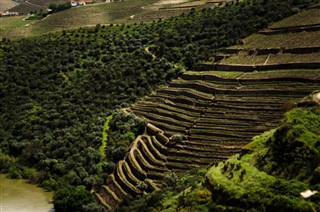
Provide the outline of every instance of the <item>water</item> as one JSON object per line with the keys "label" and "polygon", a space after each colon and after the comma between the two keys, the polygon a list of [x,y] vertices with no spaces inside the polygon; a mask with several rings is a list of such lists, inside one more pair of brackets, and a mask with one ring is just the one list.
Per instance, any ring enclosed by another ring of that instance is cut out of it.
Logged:
{"label": "water", "polygon": [[6,178],[6,175],[0,173],[0,212],[54,212],[53,206],[52,202],[51,204],[53,193],[51,192],[47,192],[43,189],[34,185],[28,183],[24,180],[15,180]]}

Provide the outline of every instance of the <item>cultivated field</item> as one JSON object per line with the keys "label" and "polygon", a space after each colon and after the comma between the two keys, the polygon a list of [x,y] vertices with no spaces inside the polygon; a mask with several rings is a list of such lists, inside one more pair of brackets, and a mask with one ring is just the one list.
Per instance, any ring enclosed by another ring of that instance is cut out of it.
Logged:
{"label": "cultivated field", "polygon": [[42,6],[47,7],[52,3],[57,3],[55,4],[64,3],[71,2],[68,0],[28,0],[28,2],[30,2],[32,4],[38,5]]}
{"label": "cultivated field", "polygon": [[226,59],[221,62],[223,64],[231,64],[229,63],[238,64],[252,64],[250,65],[258,64],[262,64],[266,65],[268,64],[289,63],[293,63],[308,62],[312,63],[313,62],[319,62],[320,55],[319,51],[318,53],[295,54],[275,54],[255,55],[251,55],[246,52],[241,52]]}
{"label": "cultivated field", "polygon": [[[318,39],[320,36],[320,31],[315,31],[311,32],[301,31],[303,32],[295,33],[275,34],[269,35],[259,34],[255,34],[243,40],[244,44],[244,45],[235,46],[237,47],[253,49],[256,48],[263,48],[267,46],[269,48],[285,48],[306,47],[319,46],[320,44],[320,40]],[[290,37],[290,39],[287,38]]]}
{"label": "cultivated field", "polygon": [[16,6],[17,4],[17,3],[11,0],[1,0],[0,7],[0,11],[5,11],[11,8]]}
{"label": "cultivated field", "polygon": [[10,9],[9,11],[18,12],[24,14],[28,14],[34,12],[40,11],[41,10],[45,11],[46,9],[46,7],[45,6],[33,4],[27,1],[25,2],[23,2],[16,6]]}
{"label": "cultivated field", "polygon": [[[242,147],[251,141],[253,137],[279,125],[283,117],[283,113],[312,92],[319,89],[320,75],[320,50],[319,35],[320,29],[307,30],[291,32],[285,31],[268,33],[274,29],[268,29],[266,34],[258,33],[247,38],[244,45],[232,47],[220,53],[224,56],[221,61],[203,63],[198,70],[186,72],[177,79],[171,82],[168,87],[162,89],[131,106],[132,113],[149,121],[146,132],[135,140],[126,157],[117,164],[116,171],[106,179],[105,186],[95,192],[96,198],[108,209],[116,207],[127,194],[137,195],[157,189],[162,186],[161,181],[167,173],[172,171],[181,176],[191,170],[200,168],[224,160],[241,151]],[[141,183],[145,184],[147,188],[141,189]],[[275,24],[282,26],[286,21]],[[293,16],[292,21],[297,17]],[[293,24],[291,27],[298,27]],[[308,10],[315,14],[313,10]]]}
{"label": "cultivated field", "polygon": [[271,26],[271,28],[285,27],[296,26],[305,25],[320,24],[320,19],[316,17],[320,17],[320,11],[318,8],[314,8],[314,9],[307,10],[300,13],[294,16],[292,16],[288,18],[283,21],[276,23]]}
{"label": "cultivated field", "polygon": [[[0,29],[4,30],[8,30],[19,28],[23,28],[35,22],[34,20],[24,20],[28,17],[26,16],[12,16],[10,17],[1,17],[0,20]],[[2,33],[5,33],[3,30]]]}
{"label": "cultivated field", "polygon": [[[122,23],[130,24],[144,22],[149,22],[178,15],[184,12],[190,12],[190,5],[187,7],[176,9],[160,9],[167,7],[173,7],[179,5],[181,1],[173,1],[173,2],[154,0],[127,0],[122,2],[105,3],[101,3],[74,8],[50,15],[44,19],[36,22],[27,28],[17,24],[15,28],[11,28],[0,32],[0,37],[8,37],[12,39],[17,38],[40,35],[45,33],[81,27],[94,26],[97,24],[102,24],[106,25],[113,24],[124,24]],[[37,11],[46,7],[51,1],[35,0],[31,0],[32,3],[23,3],[13,9],[19,12],[28,13],[31,11]],[[211,7],[216,5],[204,4],[208,1],[192,1],[195,8],[202,7]],[[191,1],[183,1],[187,3]]]}

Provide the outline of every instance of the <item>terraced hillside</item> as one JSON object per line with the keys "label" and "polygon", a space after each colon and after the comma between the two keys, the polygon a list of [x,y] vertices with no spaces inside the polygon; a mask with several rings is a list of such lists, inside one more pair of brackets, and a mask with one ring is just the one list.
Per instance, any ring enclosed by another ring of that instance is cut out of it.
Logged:
{"label": "terraced hillside", "polygon": [[133,105],[130,109],[137,116],[146,118],[149,122],[145,133],[135,140],[125,159],[119,162],[114,173],[106,179],[105,185],[95,192],[97,199],[108,209],[116,207],[127,194],[138,195],[160,188],[163,177],[169,172],[175,172],[179,177],[193,169],[197,169],[228,158],[237,152],[255,136],[278,125],[283,117],[283,113],[303,97],[318,89],[320,80],[320,43],[315,39],[320,33],[319,23],[301,23],[294,20],[311,12],[320,21],[319,8],[315,7],[283,21],[244,40],[244,44],[226,49],[212,61],[201,64],[199,70],[186,72],[167,87],[162,89]]}

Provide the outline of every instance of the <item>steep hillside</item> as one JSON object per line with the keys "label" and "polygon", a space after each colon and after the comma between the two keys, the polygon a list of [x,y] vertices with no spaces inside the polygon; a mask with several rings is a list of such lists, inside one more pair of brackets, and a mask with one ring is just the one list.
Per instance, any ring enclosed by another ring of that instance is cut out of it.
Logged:
{"label": "steep hillside", "polygon": [[[240,147],[248,143],[251,137],[275,126],[280,120],[282,100],[296,99],[315,89],[317,70],[311,71],[300,77],[289,75],[289,77],[269,76],[267,72],[256,73],[246,69],[238,72],[206,71],[206,67],[219,67],[213,64],[202,64],[202,71],[195,71],[200,61],[208,61],[216,52],[265,27],[270,23],[291,15],[308,4],[298,5],[290,0],[250,1],[230,3],[220,8],[208,8],[190,11],[179,16],[153,22],[128,25],[99,25],[47,34],[43,36],[14,40],[2,38],[0,50],[0,149],[0,170],[6,172],[13,178],[28,178],[50,190],[57,190],[54,200],[57,209],[88,210],[92,207],[90,189],[95,188],[95,196],[105,208],[115,207],[129,194],[140,195],[161,187],[163,174],[159,171],[175,171],[174,176],[181,176],[191,169],[197,169],[227,158],[240,151]],[[129,12],[115,6],[120,11],[116,16],[121,18]],[[155,92],[158,87],[166,85],[179,76],[169,87]],[[79,201],[67,202],[79,197]],[[195,70],[183,73],[184,69]],[[145,125],[149,126],[141,135]],[[240,82],[238,76],[245,77]]]}
{"label": "steep hillside", "polygon": [[[244,40],[244,45],[227,48],[210,61],[199,64],[197,71],[188,71],[169,84],[167,88],[160,89],[156,92],[131,106],[132,113],[147,120],[150,124],[146,133],[137,138],[126,158],[118,163],[115,171],[106,181],[106,187],[101,188],[98,193],[98,197],[104,204],[114,206],[128,193],[134,196],[161,188],[163,180],[168,173],[173,172],[178,176],[182,176],[191,170],[202,168],[210,164],[224,160],[241,151],[244,146],[249,143],[254,136],[278,126],[283,117],[283,113],[299,102],[301,98],[309,94],[313,91],[319,89],[320,74],[319,45],[312,39],[319,30],[311,25],[306,24],[302,30],[297,30],[300,26],[293,25],[287,28],[278,29],[272,26],[251,36]],[[317,14],[314,7],[303,12]],[[251,45],[250,40],[258,45]],[[275,36],[283,38],[278,41]],[[145,187],[141,187],[141,183],[145,183]],[[290,20],[296,19],[293,15]],[[306,45],[312,42],[312,46]],[[284,19],[284,23],[289,21]],[[121,189],[125,192],[121,194]]]}
{"label": "steep hillside", "polygon": [[[210,168],[207,171],[203,170],[190,174],[170,185],[166,184],[164,190],[154,192],[146,197],[122,207],[120,211],[138,211],[143,208],[146,210],[171,211],[265,211],[319,211],[320,207],[319,200],[319,164],[319,143],[320,109],[318,105],[309,107],[296,108],[287,113],[284,122],[278,127],[253,138],[252,142],[245,146],[241,154],[234,155],[229,159]],[[309,99],[306,103],[311,103]]]}

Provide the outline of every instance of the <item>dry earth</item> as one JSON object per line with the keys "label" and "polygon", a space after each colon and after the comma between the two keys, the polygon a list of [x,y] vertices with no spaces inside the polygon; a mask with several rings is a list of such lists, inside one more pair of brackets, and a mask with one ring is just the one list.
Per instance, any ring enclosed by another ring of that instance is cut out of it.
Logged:
{"label": "dry earth", "polygon": [[12,8],[17,5],[17,3],[11,0],[0,0],[0,11],[5,11],[11,8]]}

